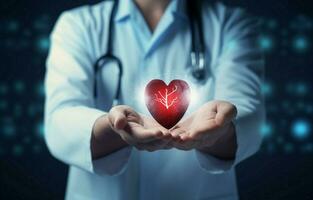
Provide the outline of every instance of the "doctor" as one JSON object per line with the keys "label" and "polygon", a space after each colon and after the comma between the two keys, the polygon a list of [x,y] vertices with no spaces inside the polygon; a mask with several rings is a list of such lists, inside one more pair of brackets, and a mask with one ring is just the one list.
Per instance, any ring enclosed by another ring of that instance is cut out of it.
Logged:
{"label": "doctor", "polygon": [[[47,70],[45,80],[46,95],[45,114],[45,138],[49,149],[54,156],[70,166],[66,195],[66,199],[114,200],[141,199],[171,199],[238,199],[234,166],[257,151],[261,142],[259,131],[264,118],[263,100],[260,89],[263,69],[263,62],[261,54],[256,44],[257,30],[255,21],[239,9],[233,9],[212,1],[202,1],[201,14],[205,48],[205,81],[196,81],[190,70],[190,52],[192,40],[188,15],[188,2],[183,0],[119,0],[113,20],[113,37],[112,44],[113,54],[121,60],[123,73],[121,79],[119,105],[112,106],[120,72],[114,62],[105,61],[98,74],[94,74],[93,63],[108,50],[107,39],[111,30],[109,26],[114,1],[104,1],[96,5],[80,7],[63,13],[57,22],[51,36],[51,46],[47,62]],[[157,77],[167,82],[177,78],[186,80],[197,94],[183,119],[170,130],[164,128],[151,118],[142,102],[138,100],[146,83]],[[97,95],[95,99],[93,92],[95,81],[97,85]]]}

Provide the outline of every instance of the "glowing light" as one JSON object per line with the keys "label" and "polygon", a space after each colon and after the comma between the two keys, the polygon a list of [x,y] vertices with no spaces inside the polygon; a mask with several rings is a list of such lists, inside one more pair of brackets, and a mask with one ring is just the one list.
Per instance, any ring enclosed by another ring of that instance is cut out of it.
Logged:
{"label": "glowing light", "polygon": [[264,123],[263,125],[262,123],[261,129],[260,131],[262,136],[265,137],[267,137],[271,135],[273,131],[273,129],[272,125],[268,123]]}
{"label": "glowing light", "polygon": [[302,151],[305,152],[313,152],[313,144],[311,143],[309,143],[302,146]]}
{"label": "glowing light", "polygon": [[299,83],[297,84],[295,89],[296,89],[297,94],[302,95],[306,94],[308,90],[307,85],[304,83]]}
{"label": "glowing light", "polygon": [[22,146],[20,145],[14,145],[12,150],[12,154],[15,156],[19,156],[22,155],[24,150]]}
{"label": "glowing light", "polygon": [[294,150],[294,146],[292,144],[288,143],[284,145],[284,149],[286,153],[290,153]]}
{"label": "glowing light", "polygon": [[6,123],[3,127],[3,132],[5,136],[10,137],[14,136],[16,131],[14,126],[12,125],[14,124],[9,123],[7,125]]}
{"label": "glowing light", "polygon": [[16,21],[12,21],[8,23],[7,30],[11,32],[16,32],[17,31],[19,27],[19,23]]}
{"label": "glowing light", "polygon": [[49,38],[47,37],[40,37],[37,41],[37,46],[38,50],[42,52],[46,52],[49,48],[50,44]]}
{"label": "glowing light", "polygon": [[258,41],[259,45],[262,50],[267,51],[271,50],[273,47],[273,41],[271,37],[263,35],[263,36],[260,37]]}
{"label": "glowing light", "polygon": [[21,93],[25,90],[25,86],[23,82],[18,80],[18,82],[17,80],[14,84],[14,88],[17,93]]}
{"label": "glowing light", "polygon": [[43,82],[40,82],[37,86],[37,92],[38,96],[39,96],[43,97],[45,94],[45,90]]}
{"label": "glowing light", "polygon": [[309,88],[308,84],[303,82],[299,82],[297,83],[289,83],[287,86],[287,91],[292,94],[294,95],[294,94],[303,96],[304,95],[308,94]]}
{"label": "glowing light", "polygon": [[38,137],[43,138],[44,134],[44,127],[43,122],[41,122],[37,124],[36,127],[36,132],[37,136],[40,136]]}
{"label": "glowing light", "polygon": [[196,88],[191,88],[190,97],[190,104],[191,106],[196,104],[199,100],[199,95],[195,89]]}
{"label": "glowing light", "polygon": [[272,29],[275,29],[277,26],[277,22],[276,21],[272,19],[271,21],[270,19],[267,23],[267,26]]}
{"label": "glowing light", "polygon": [[296,51],[301,53],[306,51],[308,49],[309,45],[308,39],[304,36],[298,36],[294,38],[293,41],[293,46]]}
{"label": "glowing light", "polygon": [[310,132],[311,127],[310,126],[309,122],[305,120],[299,120],[295,121],[292,125],[292,133],[295,138],[299,139],[303,139],[307,138]]}
{"label": "glowing light", "polygon": [[273,89],[272,85],[270,83],[266,83],[266,81],[261,87],[262,93],[267,96],[268,96],[272,95]]}
{"label": "glowing light", "polygon": [[17,117],[21,116],[22,112],[22,108],[21,105],[16,105],[15,104],[14,109],[13,111],[15,116]]}
{"label": "glowing light", "polygon": [[4,110],[8,107],[8,103],[4,100],[0,100],[0,110]]}
{"label": "glowing light", "polygon": [[1,84],[0,87],[0,95],[4,95],[8,90],[7,86],[5,84]]}

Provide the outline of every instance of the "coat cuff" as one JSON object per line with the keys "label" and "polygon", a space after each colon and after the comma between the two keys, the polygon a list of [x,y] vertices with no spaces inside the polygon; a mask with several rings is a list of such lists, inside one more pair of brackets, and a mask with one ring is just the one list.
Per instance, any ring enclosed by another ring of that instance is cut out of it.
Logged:
{"label": "coat cuff", "polygon": [[91,161],[91,171],[99,175],[107,175],[116,176],[122,174],[127,167],[130,156],[131,156],[132,148],[130,145],[119,150],[99,159]]}

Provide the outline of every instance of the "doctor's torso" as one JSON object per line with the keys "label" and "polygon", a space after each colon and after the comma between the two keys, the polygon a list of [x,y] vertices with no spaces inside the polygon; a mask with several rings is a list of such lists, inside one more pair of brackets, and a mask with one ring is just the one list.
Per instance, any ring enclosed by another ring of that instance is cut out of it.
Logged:
{"label": "doctor's torso", "polygon": [[[182,79],[188,82],[194,96],[185,116],[195,111],[203,103],[213,99],[215,86],[214,75],[222,45],[221,35],[222,21],[217,18],[222,16],[226,8],[220,4],[211,5],[207,3],[203,9],[204,31],[206,50],[206,62],[208,77],[204,83],[199,84],[192,76],[190,72],[190,46],[191,42],[189,25],[182,1],[172,1],[169,5],[153,33],[149,29],[143,18],[131,0],[121,1],[114,23],[114,30],[113,53],[121,60],[123,67],[120,104],[130,105],[138,112],[149,115],[142,97],[144,86],[152,79],[161,79],[168,83],[174,79]],[[144,199],[237,199],[237,193],[234,169],[221,174],[209,173],[200,167],[194,151],[183,151],[174,149],[151,152],[139,151],[133,148],[127,164],[120,174],[114,176],[93,174],[74,166],[70,167],[66,199]],[[93,6],[84,6],[67,12],[76,18],[76,25],[85,28],[84,42],[89,61],[94,61],[106,52],[108,23],[112,5],[112,1],[106,1]],[[118,69],[114,63],[108,62],[99,70],[97,108],[106,111],[110,109],[117,86],[118,78]]]}

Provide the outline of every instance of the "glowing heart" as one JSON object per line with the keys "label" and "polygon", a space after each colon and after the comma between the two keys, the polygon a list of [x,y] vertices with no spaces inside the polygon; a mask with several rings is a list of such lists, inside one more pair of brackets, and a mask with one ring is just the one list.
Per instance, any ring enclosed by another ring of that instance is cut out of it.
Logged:
{"label": "glowing heart", "polygon": [[172,127],[182,118],[188,107],[190,100],[190,90],[188,85],[186,81],[180,80],[172,80],[168,86],[161,80],[155,79],[148,83],[145,89],[145,102],[147,107],[149,111],[156,121],[164,127],[168,129]]}

